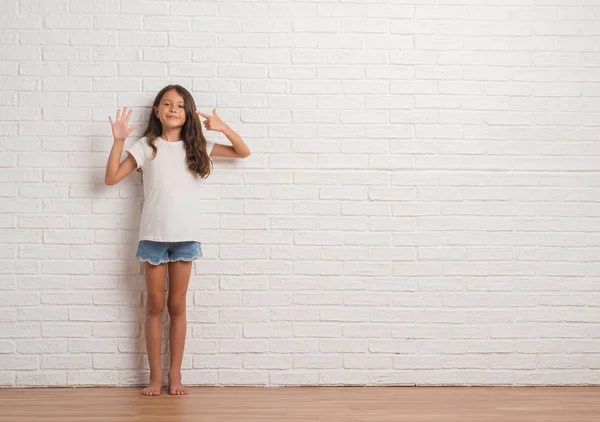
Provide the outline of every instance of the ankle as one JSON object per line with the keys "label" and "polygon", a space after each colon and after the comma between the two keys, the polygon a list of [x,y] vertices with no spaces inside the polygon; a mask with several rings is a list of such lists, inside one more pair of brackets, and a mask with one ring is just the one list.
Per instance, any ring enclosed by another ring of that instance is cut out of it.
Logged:
{"label": "ankle", "polygon": [[162,373],[156,374],[151,373],[150,376],[150,382],[162,382]]}

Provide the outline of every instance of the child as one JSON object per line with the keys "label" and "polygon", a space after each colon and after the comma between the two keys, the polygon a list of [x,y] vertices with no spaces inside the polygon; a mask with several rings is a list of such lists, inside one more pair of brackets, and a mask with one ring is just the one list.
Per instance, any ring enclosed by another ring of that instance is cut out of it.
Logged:
{"label": "child", "polygon": [[[132,111],[126,108],[117,110],[115,123],[109,116],[114,140],[107,164],[105,179],[105,184],[114,185],[136,169],[142,169],[145,201],[141,217],[139,241],[136,256],[144,264],[147,294],[145,331],[147,352],[150,368],[150,383],[141,393],[145,395],[159,395],[162,387],[161,348],[161,321],[165,303],[164,283],[167,269],[169,273],[169,293],[167,303],[170,322],[170,367],[168,377],[169,394],[184,395],[188,393],[181,381],[181,370],[186,334],[186,296],[194,259],[202,256],[201,245],[201,231],[197,222],[203,216],[199,199],[204,180],[211,172],[211,156],[242,158],[250,156],[250,150],[238,134],[222,121],[213,108],[213,116],[196,111],[194,99],[186,89],[178,85],[169,85],[162,89],[155,98],[147,127],[142,138],[129,148],[127,158],[120,162],[125,140],[136,127],[127,127]],[[198,115],[205,118],[204,124],[206,129],[221,132],[228,138],[232,146],[217,144],[205,140]]]}

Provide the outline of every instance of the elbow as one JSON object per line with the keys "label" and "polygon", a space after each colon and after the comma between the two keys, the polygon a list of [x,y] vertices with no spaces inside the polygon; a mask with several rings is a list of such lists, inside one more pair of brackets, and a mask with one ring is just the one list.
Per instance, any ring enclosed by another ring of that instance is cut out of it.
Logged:
{"label": "elbow", "polygon": [[117,184],[115,180],[111,178],[105,177],[105,184],[109,186]]}
{"label": "elbow", "polygon": [[248,150],[247,153],[242,156],[242,158],[246,158],[250,156],[251,154],[250,150]]}

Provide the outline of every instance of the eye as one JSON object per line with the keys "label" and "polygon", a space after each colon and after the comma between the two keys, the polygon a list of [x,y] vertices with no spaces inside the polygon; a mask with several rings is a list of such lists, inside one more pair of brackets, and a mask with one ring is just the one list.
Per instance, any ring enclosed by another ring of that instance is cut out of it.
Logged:
{"label": "eye", "polygon": [[185,107],[180,105],[180,106],[178,107],[183,108]]}

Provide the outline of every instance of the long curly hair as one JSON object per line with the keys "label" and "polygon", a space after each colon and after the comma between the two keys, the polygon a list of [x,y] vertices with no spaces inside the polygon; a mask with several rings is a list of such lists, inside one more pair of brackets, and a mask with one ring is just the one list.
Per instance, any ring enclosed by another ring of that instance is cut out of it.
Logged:
{"label": "long curly hair", "polygon": [[184,98],[184,107],[186,118],[181,130],[181,140],[183,141],[186,153],[186,160],[188,169],[202,178],[208,177],[211,172],[211,166],[212,162],[206,150],[207,145],[207,141],[202,132],[202,126],[199,117],[196,113],[196,105],[193,97],[188,90],[179,85],[167,85],[157,95],[153,103],[153,107],[149,119],[148,124],[143,136],[147,137],[147,141],[153,152],[152,160],[157,155],[156,139],[162,135],[162,125],[159,119],[154,112],[154,107],[158,107],[164,94],[169,91],[174,90]]}

